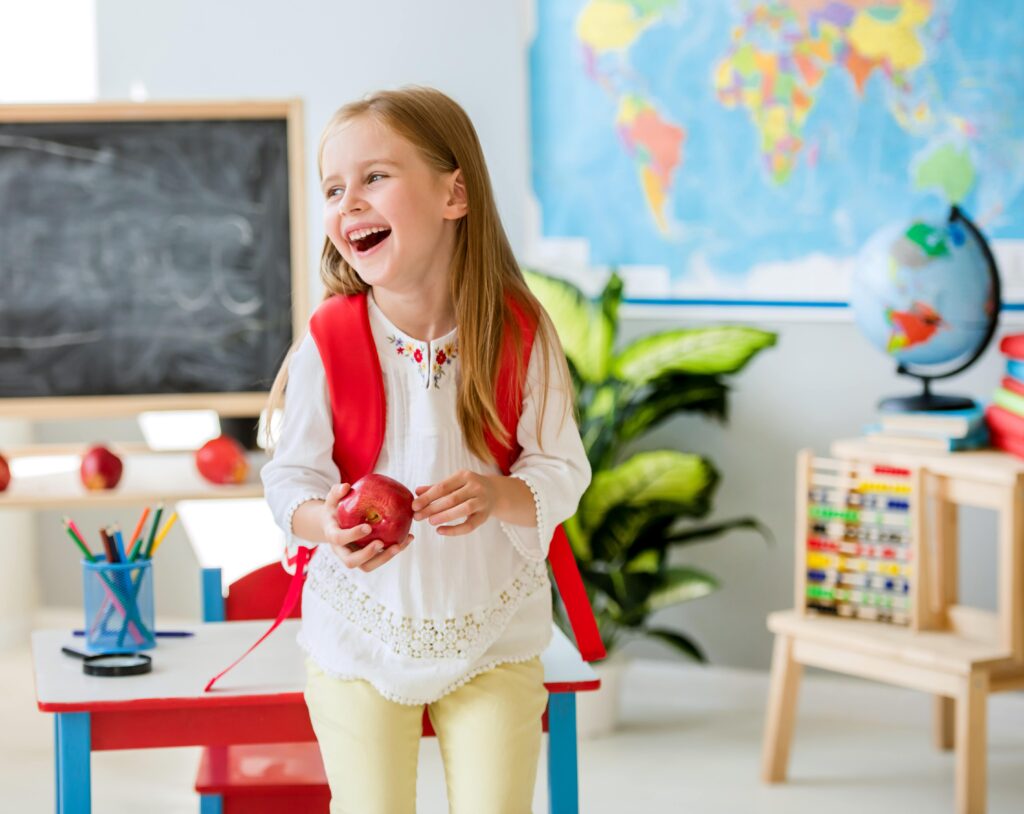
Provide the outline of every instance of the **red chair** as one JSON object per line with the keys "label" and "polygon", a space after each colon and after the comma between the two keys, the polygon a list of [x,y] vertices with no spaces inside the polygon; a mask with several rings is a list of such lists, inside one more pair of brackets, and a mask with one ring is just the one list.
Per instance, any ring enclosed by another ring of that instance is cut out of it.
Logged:
{"label": "red chair", "polygon": [[[204,748],[194,788],[201,795],[200,814],[278,814],[284,810],[292,814],[328,814],[330,794],[318,746],[315,741],[304,743],[234,745]],[[291,578],[276,561],[260,568],[230,584],[226,598],[221,595],[221,569],[203,569],[203,621],[275,619]],[[301,601],[291,615],[298,618],[301,614]]]}

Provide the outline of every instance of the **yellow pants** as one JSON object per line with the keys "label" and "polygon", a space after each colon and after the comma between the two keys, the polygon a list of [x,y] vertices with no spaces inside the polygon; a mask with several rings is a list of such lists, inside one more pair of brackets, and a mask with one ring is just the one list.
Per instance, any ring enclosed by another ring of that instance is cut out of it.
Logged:
{"label": "yellow pants", "polygon": [[[548,698],[539,657],[527,662],[502,665],[487,671],[427,707],[442,752],[450,814],[530,814],[542,735],[541,719]],[[322,755],[332,796],[330,814],[413,814],[416,809],[416,776],[423,707],[395,703],[381,697],[369,683],[361,680],[342,681],[326,675],[307,658],[306,702]]]}

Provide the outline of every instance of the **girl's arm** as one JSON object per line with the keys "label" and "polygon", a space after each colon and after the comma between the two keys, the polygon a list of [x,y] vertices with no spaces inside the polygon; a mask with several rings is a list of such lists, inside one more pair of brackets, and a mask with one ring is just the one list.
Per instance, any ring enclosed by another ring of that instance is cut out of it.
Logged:
{"label": "girl's arm", "polygon": [[[508,502],[504,516],[498,515],[501,527],[514,545],[525,557],[538,560],[546,557],[555,528],[576,513],[580,499],[591,482],[591,469],[573,412],[574,396],[571,382],[560,381],[553,376],[548,386],[542,425],[542,437],[537,436],[537,420],[543,398],[543,362],[540,352],[531,353],[524,392],[523,407],[517,429],[517,440],[523,451],[510,468],[510,475],[500,487]],[[553,374],[558,368],[555,355],[563,352],[559,346],[549,350],[549,367]],[[531,502],[526,504],[523,496],[528,493]],[[527,519],[531,508],[534,518]],[[541,346],[538,342],[534,347],[538,351]]]}
{"label": "girl's arm", "polygon": [[308,333],[289,361],[289,376],[282,421],[272,459],[260,470],[266,499],[276,523],[286,535],[286,559],[301,544],[313,545],[327,540],[324,534],[311,519],[319,512],[323,513],[324,502],[333,486],[339,482],[340,476],[333,459],[333,430],[325,375],[319,353],[311,336]]}

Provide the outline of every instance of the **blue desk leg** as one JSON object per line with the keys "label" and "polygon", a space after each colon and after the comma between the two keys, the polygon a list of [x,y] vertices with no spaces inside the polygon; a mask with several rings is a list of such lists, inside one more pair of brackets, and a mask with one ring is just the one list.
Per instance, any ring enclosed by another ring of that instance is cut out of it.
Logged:
{"label": "blue desk leg", "polygon": [[551,814],[579,814],[576,712],[575,693],[558,693],[549,695],[548,717],[549,731],[548,756],[548,783]]}
{"label": "blue desk leg", "polygon": [[90,715],[86,713],[56,713],[55,718],[55,790],[57,814],[91,814],[91,748]]}
{"label": "blue desk leg", "polygon": [[222,814],[222,800],[221,795],[200,795],[200,814]]}

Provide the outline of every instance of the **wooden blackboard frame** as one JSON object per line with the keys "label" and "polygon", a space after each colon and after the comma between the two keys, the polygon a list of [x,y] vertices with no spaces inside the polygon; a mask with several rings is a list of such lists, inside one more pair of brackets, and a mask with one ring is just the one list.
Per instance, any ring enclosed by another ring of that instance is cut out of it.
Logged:
{"label": "wooden blackboard frame", "polygon": [[[309,315],[307,268],[303,103],[299,98],[277,100],[110,102],[63,104],[32,104],[0,105],[0,123],[181,121],[186,120],[282,120],[286,126],[289,198],[292,324],[292,341],[304,331]],[[0,418],[63,419],[117,417],[135,415],[144,411],[213,409],[223,416],[257,416],[265,405],[267,391],[248,392],[104,396],[0,397]]]}

